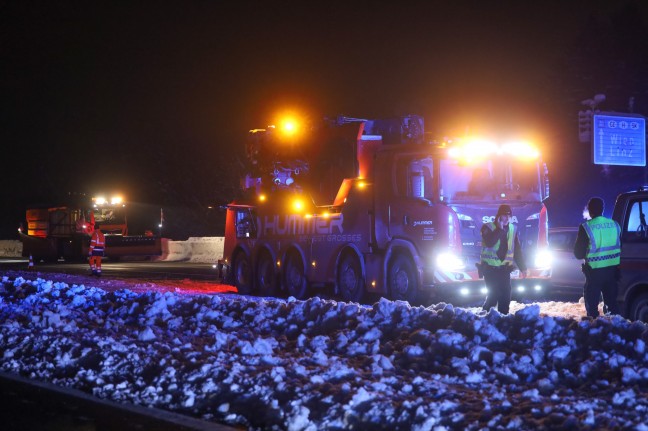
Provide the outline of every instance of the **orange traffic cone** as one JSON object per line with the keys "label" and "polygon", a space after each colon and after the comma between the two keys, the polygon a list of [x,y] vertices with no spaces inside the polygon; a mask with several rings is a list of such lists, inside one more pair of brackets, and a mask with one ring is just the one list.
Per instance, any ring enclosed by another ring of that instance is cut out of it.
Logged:
{"label": "orange traffic cone", "polygon": [[30,253],[29,260],[28,269],[31,270],[33,269],[34,265],[33,258],[31,254]]}

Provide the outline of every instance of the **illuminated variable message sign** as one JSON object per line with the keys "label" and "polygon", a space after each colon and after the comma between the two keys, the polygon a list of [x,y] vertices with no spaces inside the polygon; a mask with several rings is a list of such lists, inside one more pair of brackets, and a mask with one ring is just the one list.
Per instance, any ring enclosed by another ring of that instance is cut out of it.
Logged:
{"label": "illuminated variable message sign", "polygon": [[593,151],[592,156],[594,164],[607,165],[638,166],[646,166],[646,145],[645,118],[638,116],[631,116],[627,114],[618,114],[602,113],[593,115]]}

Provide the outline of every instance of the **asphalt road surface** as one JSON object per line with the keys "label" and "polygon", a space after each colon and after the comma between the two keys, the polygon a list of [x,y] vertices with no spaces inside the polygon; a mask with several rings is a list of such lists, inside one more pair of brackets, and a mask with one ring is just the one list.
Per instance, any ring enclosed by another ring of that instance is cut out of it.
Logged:
{"label": "asphalt road surface", "polygon": [[[102,262],[102,276],[113,278],[144,278],[150,280],[171,280],[186,279],[206,281],[218,281],[217,272],[211,264],[201,263],[137,260],[129,260],[111,261],[107,259]],[[81,262],[67,262],[61,261],[53,263],[40,262],[35,264],[33,269],[42,272],[62,273],[76,275],[89,275],[89,264]],[[28,259],[24,258],[0,258],[0,268],[6,270],[27,270],[29,264]]]}

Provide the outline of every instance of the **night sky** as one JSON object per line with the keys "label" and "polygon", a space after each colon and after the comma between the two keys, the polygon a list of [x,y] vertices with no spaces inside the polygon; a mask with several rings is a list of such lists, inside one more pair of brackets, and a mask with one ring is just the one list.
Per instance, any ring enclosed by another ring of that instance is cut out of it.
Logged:
{"label": "night sky", "polygon": [[2,236],[10,237],[28,203],[55,201],[64,193],[121,190],[134,201],[160,206],[204,210],[209,205],[224,203],[236,190],[246,131],[272,123],[277,113],[291,110],[311,119],[337,114],[376,119],[412,113],[424,116],[427,130],[442,136],[481,131],[499,136],[532,135],[545,150],[554,177],[553,202],[556,223],[572,222],[563,203],[572,202],[577,188],[582,196],[592,193],[581,176],[574,180],[567,174],[575,165],[590,169],[588,145],[577,142],[577,115],[582,100],[601,92],[607,95],[607,110],[626,111],[628,97],[635,97],[634,111],[646,115],[648,88],[646,6],[641,1],[605,1],[400,1],[235,1],[184,1],[0,2],[2,115],[0,132],[4,154],[15,153],[15,157],[4,156]]}

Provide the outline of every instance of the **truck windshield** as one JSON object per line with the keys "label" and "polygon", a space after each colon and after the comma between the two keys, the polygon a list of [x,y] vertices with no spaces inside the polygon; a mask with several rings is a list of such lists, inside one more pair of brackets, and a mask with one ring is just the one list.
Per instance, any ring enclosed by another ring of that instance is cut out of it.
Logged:
{"label": "truck windshield", "polygon": [[94,216],[96,221],[102,223],[110,225],[113,224],[122,224],[126,222],[126,213],[124,209],[120,207],[103,207],[99,208],[94,208]]}
{"label": "truck windshield", "polygon": [[454,159],[442,159],[440,165],[441,195],[443,200],[448,203],[477,202],[495,201],[503,199],[525,201],[540,201],[541,179],[538,162],[527,162],[506,158],[494,158],[472,163],[463,163]]}

